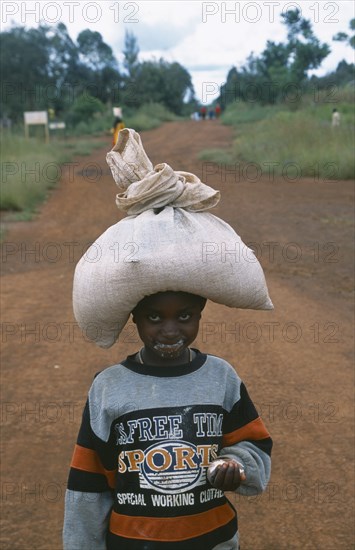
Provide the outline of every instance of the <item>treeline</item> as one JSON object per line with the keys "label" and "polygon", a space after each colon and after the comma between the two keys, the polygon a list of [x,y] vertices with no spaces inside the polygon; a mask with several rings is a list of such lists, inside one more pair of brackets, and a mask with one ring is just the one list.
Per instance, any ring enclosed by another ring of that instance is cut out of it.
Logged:
{"label": "treeline", "polygon": [[[318,93],[323,90],[328,91],[328,95],[332,95],[332,88],[346,85],[354,80],[354,64],[348,64],[345,60],[338,64],[336,71],[321,78],[313,76],[309,78],[307,75],[310,70],[319,68],[331,51],[330,45],[321,43],[314,33],[310,21],[301,16],[300,11],[297,9],[288,11],[281,16],[287,29],[287,41],[279,43],[268,41],[263,52],[258,56],[251,53],[246,62],[240,69],[232,67],[227,76],[225,84],[221,88],[220,96],[217,100],[223,108],[237,101],[267,105],[283,103],[291,104],[296,108],[304,94],[311,93]],[[338,33],[332,40],[347,42],[354,49],[354,36],[350,36],[346,33]],[[351,32],[355,30],[355,18],[350,21]]]}
{"label": "treeline", "polygon": [[[132,33],[126,33],[123,52],[123,63],[119,64],[110,46],[105,43],[100,33],[87,29],[81,32],[75,41],[71,38],[65,25],[60,23],[55,26],[42,25],[37,28],[14,27],[0,34],[1,93],[0,104],[0,117],[10,117],[14,122],[22,121],[24,111],[53,109],[56,116],[75,126],[80,122],[89,120],[100,112],[108,113],[111,106],[123,106],[136,110],[148,103],[160,104],[176,115],[189,114],[198,108],[190,73],[178,62],[170,63],[162,59],[155,61],[140,61],[137,39]],[[241,68],[232,67],[220,89],[220,96],[216,101],[224,108],[235,102],[255,103],[265,105],[287,103],[296,109],[304,93],[325,91],[331,96],[333,87],[342,86],[354,80],[354,65],[342,60],[335,72],[321,78],[307,76],[310,70],[319,68],[332,49],[328,44],[320,42],[314,33],[310,21],[302,17],[298,9],[289,10],[281,16],[287,31],[287,38],[285,42],[268,41],[263,52],[257,56],[252,53]],[[341,32],[332,39],[346,42],[354,49],[355,43],[353,34]],[[351,32],[355,30],[355,18],[350,23]]]}
{"label": "treeline", "polygon": [[137,109],[144,104],[153,102],[162,104],[173,113],[181,115],[186,107],[186,102],[194,103],[194,91],[190,75],[187,70],[178,63],[169,63],[163,60],[140,62],[138,58],[139,48],[135,36],[129,33],[125,34],[125,42],[123,67],[120,66],[110,46],[105,43],[100,33],[86,29],[79,34],[76,41],[72,40],[65,25],[60,23],[55,26],[42,25],[37,28],[13,27],[9,30],[0,33],[0,60],[2,76],[0,108],[1,116],[10,117],[14,122],[22,120],[24,111],[53,109],[57,117],[64,117],[70,123],[75,124],[96,113],[105,110],[107,106],[127,105]]}

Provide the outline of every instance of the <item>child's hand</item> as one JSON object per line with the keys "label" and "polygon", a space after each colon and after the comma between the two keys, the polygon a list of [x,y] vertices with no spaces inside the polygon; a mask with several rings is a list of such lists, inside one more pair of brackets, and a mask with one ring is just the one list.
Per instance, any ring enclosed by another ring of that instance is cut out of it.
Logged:
{"label": "child's hand", "polygon": [[226,491],[235,491],[246,478],[244,471],[238,463],[234,460],[219,459],[211,463],[211,464],[208,470],[207,476],[210,483],[213,487]]}

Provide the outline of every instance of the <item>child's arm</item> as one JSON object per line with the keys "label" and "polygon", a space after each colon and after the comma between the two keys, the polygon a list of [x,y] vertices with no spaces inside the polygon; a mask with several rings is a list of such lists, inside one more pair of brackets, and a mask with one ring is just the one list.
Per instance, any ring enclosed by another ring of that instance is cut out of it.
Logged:
{"label": "child's arm", "polygon": [[111,492],[97,493],[73,491],[67,489],[65,500],[65,511],[63,535],[63,550],[102,550],[106,550],[106,539],[109,517],[113,502],[112,496]]}
{"label": "child's arm", "polygon": [[[226,491],[233,491],[237,490],[238,493],[246,495],[253,495],[258,494],[265,490],[269,480],[271,471],[271,460],[269,454],[263,451],[250,441],[245,441],[230,447],[226,447],[220,452],[223,457],[223,463],[217,465],[216,469],[208,477],[212,486]],[[220,462],[221,456],[215,462]],[[214,465],[213,461],[210,465]]]}
{"label": "child's arm", "polygon": [[[257,446],[258,442],[244,441],[232,446],[222,449],[221,453],[225,459],[239,463],[243,468],[245,479],[241,479],[239,485],[234,489],[230,484],[227,489],[228,479],[223,481],[223,490],[237,490],[238,493],[249,496],[259,494],[265,490],[270,478],[271,472],[271,460],[269,452],[265,452]],[[270,453],[272,443],[270,437]]]}
{"label": "child's arm", "polygon": [[266,428],[249,396],[244,384],[240,382],[239,394],[236,401],[227,415],[223,427],[223,447],[219,454],[218,460],[223,459],[224,463],[218,465],[210,479],[212,486],[227,491],[237,490],[238,493],[246,495],[254,495],[262,492],[266,487],[270,478],[271,470],[271,458],[272,440]]}
{"label": "child's arm", "polygon": [[65,502],[65,510],[63,534],[63,550],[80,550],[84,548],[90,550],[106,550],[106,537],[108,529],[109,518],[113,503],[113,496],[114,478],[117,468],[103,464],[101,456],[107,444],[96,436],[91,427],[89,401],[84,410],[82,422],[72,459]]}

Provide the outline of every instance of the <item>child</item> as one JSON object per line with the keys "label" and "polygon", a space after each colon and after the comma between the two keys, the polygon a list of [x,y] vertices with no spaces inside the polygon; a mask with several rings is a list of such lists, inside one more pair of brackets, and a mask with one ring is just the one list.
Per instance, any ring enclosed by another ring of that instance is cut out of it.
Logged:
{"label": "child", "polygon": [[117,141],[118,137],[120,131],[125,128],[125,125],[122,119],[118,116],[116,116],[114,120],[111,132],[112,132],[113,136],[112,140],[112,144],[114,147]]}
{"label": "child", "polygon": [[340,115],[337,109],[335,108],[333,109],[332,118],[332,127],[335,128],[340,126]]}
{"label": "child", "polygon": [[198,333],[200,319],[206,300],[199,296],[183,292],[168,291],[146,296],[131,312],[143,345],[140,351],[98,374],[91,386],[71,466],[67,491],[64,533],[64,550],[86,549],[91,550],[233,550],[238,549],[238,528],[236,512],[224,495],[224,491],[236,491],[243,495],[254,495],[264,490],[269,480],[272,441],[250,398],[244,385],[231,365],[221,358],[203,353],[190,347]]}

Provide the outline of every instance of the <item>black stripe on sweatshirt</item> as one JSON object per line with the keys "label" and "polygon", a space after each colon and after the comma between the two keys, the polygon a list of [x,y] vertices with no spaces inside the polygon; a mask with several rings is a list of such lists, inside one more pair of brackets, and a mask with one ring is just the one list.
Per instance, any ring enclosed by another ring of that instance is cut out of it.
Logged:
{"label": "black stripe on sweatshirt", "polygon": [[[108,533],[106,541],[107,546],[107,550],[212,550],[217,545],[232,539],[238,530],[238,526],[237,517],[230,521],[230,522],[211,533],[207,533],[201,536],[186,540],[174,542],[143,540],[127,539],[127,538]],[[178,533],[172,533],[172,536],[176,536]]]}

